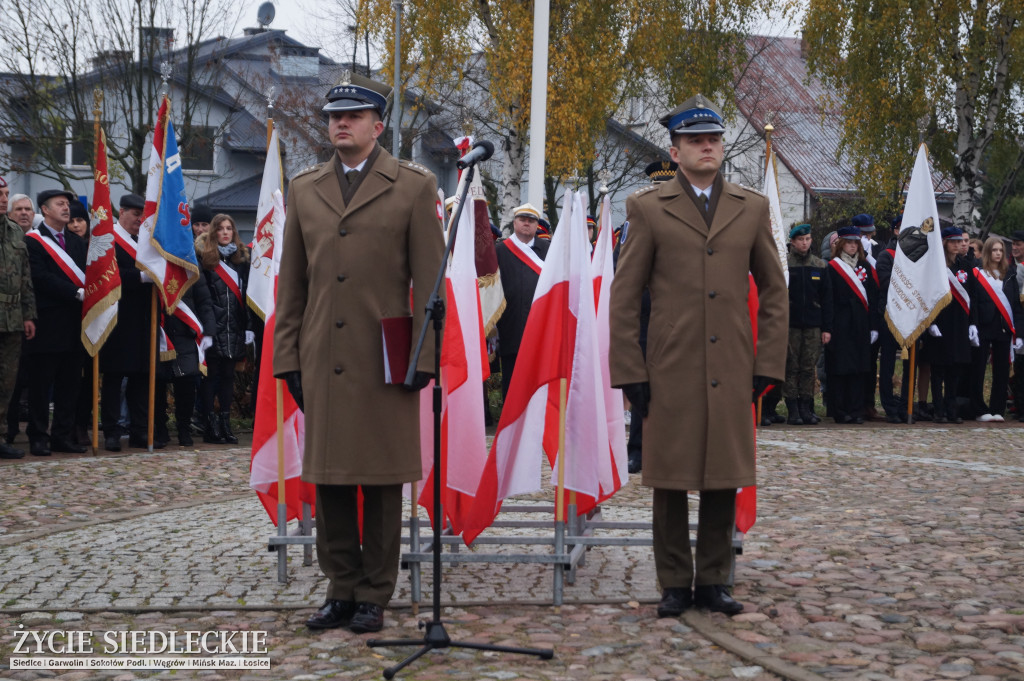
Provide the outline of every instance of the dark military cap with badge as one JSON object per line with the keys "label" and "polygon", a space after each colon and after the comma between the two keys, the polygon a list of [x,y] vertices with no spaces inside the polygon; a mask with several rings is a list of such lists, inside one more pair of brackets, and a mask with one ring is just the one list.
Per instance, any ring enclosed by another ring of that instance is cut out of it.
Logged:
{"label": "dark military cap with badge", "polygon": [[801,236],[807,235],[811,233],[811,226],[805,223],[794,226],[789,233],[789,239],[792,240]]}
{"label": "dark military cap with badge", "polygon": [[683,134],[724,133],[725,129],[720,109],[700,93],[689,99],[674,110],[659,119],[660,123],[667,128],[671,136]]}
{"label": "dark military cap with badge", "polygon": [[644,171],[650,178],[653,182],[660,182],[665,181],[674,177],[678,166],[674,161],[656,161],[647,165]]}
{"label": "dark military cap with badge", "polygon": [[357,74],[346,73],[339,84],[330,90],[326,96],[328,102],[321,110],[325,112],[350,111],[375,109],[382,118],[385,114],[390,104],[392,88],[386,85]]}

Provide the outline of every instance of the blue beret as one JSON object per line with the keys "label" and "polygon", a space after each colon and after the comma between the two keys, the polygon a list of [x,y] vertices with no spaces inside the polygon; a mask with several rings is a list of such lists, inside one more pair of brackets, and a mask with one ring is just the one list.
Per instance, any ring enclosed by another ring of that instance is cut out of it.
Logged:
{"label": "blue beret", "polygon": [[811,226],[805,223],[794,226],[789,233],[789,239],[791,240],[797,237],[810,234],[811,230]]}
{"label": "blue beret", "polygon": [[846,226],[838,228],[837,232],[838,239],[853,239],[860,240],[861,236],[861,231],[859,227],[855,226]]}
{"label": "blue beret", "polygon": [[941,236],[943,240],[951,238],[955,238],[959,239],[963,237],[963,230],[958,227],[953,226],[941,229]]}

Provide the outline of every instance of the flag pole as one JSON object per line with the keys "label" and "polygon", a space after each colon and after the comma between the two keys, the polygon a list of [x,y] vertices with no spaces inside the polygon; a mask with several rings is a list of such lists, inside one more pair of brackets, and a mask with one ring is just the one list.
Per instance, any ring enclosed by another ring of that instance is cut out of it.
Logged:
{"label": "flag pole", "polygon": [[158,295],[155,284],[153,285],[151,299],[151,326],[150,349],[149,379],[148,390],[147,448],[149,452],[153,454],[154,448],[155,391],[157,340]]}
{"label": "flag pole", "polygon": [[915,362],[916,342],[910,344],[909,353],[909,382],[908,389],[907,424],[913,424],[913,411],[915,388]]}
{"label": "flag pole", "polygon": [[[91,382],[92,398],[91,413],[92,427],[91,444],[94,457],[98,450],[99,408],[99,350],[92,357],[92,378]],[[103,90],[96,87],[93,92],[94,104],[94,168],[98,161],[98,153],[100,141],[101,129],[100,119],[102,112]]]}
{"label": "flag pole", "polygon": [[565,460],[565,437],[567,390],[567,378],[561,378],[559,382],[559,428],[557,485],[556,508],[556,521],[560,524],[565,521],[564,494]]}

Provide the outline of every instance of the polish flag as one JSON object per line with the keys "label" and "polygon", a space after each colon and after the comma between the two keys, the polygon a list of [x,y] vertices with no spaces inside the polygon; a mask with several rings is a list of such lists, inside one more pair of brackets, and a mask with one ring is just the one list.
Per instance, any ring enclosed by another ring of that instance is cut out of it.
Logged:
{"label": "polish flag", "polygon": [[[457,534],[461,532],[465,515],[477,490],[487,458],[486,437],[484,422],[483,382],[489,375],[480,298],[478,287],[475,250],[474,213],[469,206],[461,213],[451,258],[446,273],[446,314],[441,358],[442,396],[441,444],[442,500],[445,518]],[[433,468],[431,444],[430,469],[418,501],[432,516],[433,508]],[[423,437],[423,444],[432,443],[432,438]],[[432,422],[431,413],[426,422]]]}
{"label": "polish flag", "polygon": [[[254,251],[254,258],[267,259],[253,269],[272,278],[272,286],[266,288],[258,300],[249,300],[264,314],[265,326],[261,358],[262,366],[271,368],[273,360],[277,281],[284,238],[285,210],[281,181],[279,148],[277,134],[274,130],[268,150],[266,166],[276,179],[278,184],[264,182],[258,204],[263,217],[259,240],[261,246],[259,255]],[[250,483],[274,524],[278,523],[279,461],[277,423],[277,385],[280,381],[269,371],[261,371],[258,382],[253,436]],[[304,417],[287,388],[281,390],[283,397],[283,458],[287,520],[301,518],[303,502],[315,507],[315,485],[301,481],[304,440]]]}
{"label": "polish flag", "polygon": [[[516,368],[471,512],[466,517],[463,536],[468,545],[493,522],[505,498],[540,490],[541,453],[546,454],[552,467],[552,482],[556,481],[563,466],[566,493],[576,492],[578,512],[583,514],[612,492],[602,490],[599,472],[601,457],[608,459],[610,450],[595,309],[589,242],[587,238],[583,197],[567,192],[560,225],[556,231],[542,269],[521,344]],[[558,457],[560,379],[568,381],[565,420],[565,453]]]}
{"label": "polish flag", "polygon": [[598,237],[595,246],[591,266],[594,296],[596,305],[596,318],[600,368],[609,444],[609,457],[598,457],[598,471],[602,497],[608,497],[621,487],[628,478],[623,400],[621,390],[611,388],[609,360],[610,332],[610,288],[614,277],[613,254],[614,249],[610,197],[606,194],[603,198]]}

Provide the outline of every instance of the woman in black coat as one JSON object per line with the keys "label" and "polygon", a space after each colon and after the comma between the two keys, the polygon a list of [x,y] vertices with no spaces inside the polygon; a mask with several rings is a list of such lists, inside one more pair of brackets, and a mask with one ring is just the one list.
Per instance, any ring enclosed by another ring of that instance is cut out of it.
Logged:
{"label": "woman in black coat", "polygon": [[934,410],[934,423],[962,423],[962,418],[958,415],[957,388],[962,373],[967,370],[970,359],[970,330],[972,322],[971,306],[973,301],[968,291],[973,288],[972,275],[961,270],[958,261],[961,243],[965,238],[961,229],[956,227],[942,229],[942,235],[946,264],[950,274],[950,287],[953,299],[938,315],[923,337],[920,358],[931,367],[930,381]]}
{"label": "woman in black coat", "polygon": [[829,263],[828,272],[832,297],[833,325],[830,342],[825,347],[825,364],[831,413],[836,423],[863,423],[863,391],[871,364],[870,345],[877,341],[880,318],[878,312],[878,284],[873,269],[865,258],[859,227],[843,227],[838,230],[837,251]]}
{"label": "woman in black coat", "polygon": [[[215,329],[216,324],[210,291],[204,280],[200,280],[185,292],[174,315],[164,316],[163,328],[174,348],[174,357],[162,364],[163,379],[173,385],[175,401],[175,414],[179,446],[192,446],[191,419],[196,404],[197,386],[196,379],[205,369],[200,355],[208,350],[214,341],[209,334]],[[163,402],[166,402],[166,391],[162,391]],[[166,403],[163,410],[157,409],[158,413],[166,412]],[[158,390],[158,401],[161,396]]]}
{"label": "woman in black coat", "polygon": [[[234,220],[227,214],[218,214],[212,219],[210,230],[196,238],[197,253],[210,294],[215,323],[207,335],[212,338],[212,344],[206,356],[208,371],[202,386],[204,403],[210,412],[204,415],[204,442],[237,444],[238,440],[231,431],[230,410],[233,397],[235,364],[245,356],[249,317],[245,300],[249,267],[249,253],[239,236]],[[218,405],[217,418],[213,417],[215,397]]]}
{"label": "woman in black coat", "polygon": [[[1002,238],[990,236],[982,248],[982,265],[974,269],[974,286],[971,294],[977,329],[976,333],[978,346],[972,355],[971,378],[971,406],[978,422],[1002,422],[1006,404],[1011,348],[1020,348],[1019,334],[1024,331],[1015,328],[1014,317],[1019,316],[1020,299],[1015,276],[1007,276],[1008,260]],[[988,405],[984,400],[984,379],[990,355],[992,364],[992,386]]]}

